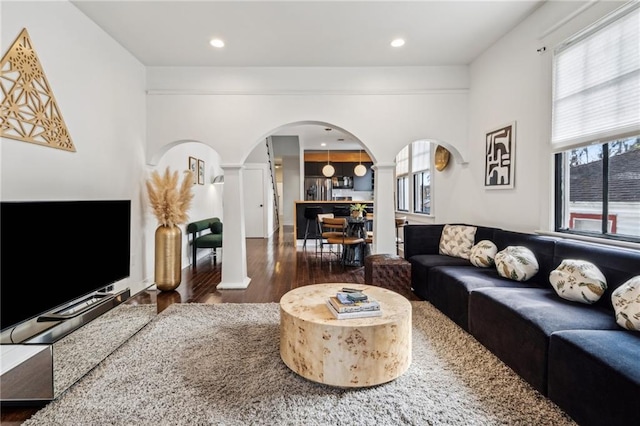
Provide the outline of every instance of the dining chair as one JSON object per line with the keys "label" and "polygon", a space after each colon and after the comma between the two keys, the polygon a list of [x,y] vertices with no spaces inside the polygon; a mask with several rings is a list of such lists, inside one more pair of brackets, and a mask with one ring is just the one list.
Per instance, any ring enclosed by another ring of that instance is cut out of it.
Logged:
{"label": "dining chair", "polygon": [[[326,243],[327,237],[335,237],[341,234],[337,229],[332,226],[324,226],[324,219],[328,218],[331,219],[335,218],[334,213],[321,213],[316,216],[317,224],[317,233],[319,237],[318,242],[320,247],[321,257],[323,253],[323,248]],[[317,254],[317,250],[318,244],[316,244],[316,256]]]}
{"label": "dining chair", "polygon": [[[404,226],[408,224],[406,216],[395,217],[396,239],[396,254],[399,255],[400,246],[404,244]],[[401,236],[400,234],[401,231]]]}
{"label": "dining chair", "polygon": [[358,244],[362,244],[366,241],[364,238],[357,236],[350,236],[348,233],[348,223],[346,218],[342,217],[338,218],[324,218],[323,221],[325,232],[331,232],[331,234],[327,234],[327,243],[332,247],[338,247],[333,253],[335,253],[342,264],[345,265],[345,251],[348,246],[354,246]]}
{"label": "dining chair", "polygon": [[319,215],[318,220],[320,228],[320,255],[322,260],[325,245],[329,245],[329,253],[334,253],[338,254],[337,250],[333,250],[333,244],[329,243],[329,239],[341,238],[343,233],[343,218],[335,218],[334,213],[328,213],[326,214]]}
{"label": "dining chair", "polygon": [[369,212],[367,212],[365,216],[366,220],[366,230],[365,243],[369,245],[371,245],[373,241],[373,223],[374,217],[373,213]]}

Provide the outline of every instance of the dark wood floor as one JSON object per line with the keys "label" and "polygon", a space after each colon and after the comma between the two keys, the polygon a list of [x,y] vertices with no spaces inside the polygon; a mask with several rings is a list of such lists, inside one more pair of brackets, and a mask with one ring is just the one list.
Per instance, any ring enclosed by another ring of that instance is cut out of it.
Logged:
{"label": "dark wood floor", "polygon": [[[364,283],[364,267],[355,267],[343,266],[325,251],[322,259],[316,251],[313,240],[307,242],[307,246],[305,250],[294,241],[293,227],[284,226],[269,239],[247,239],[247,275],[252,279],[246,290],[217,290],[215,286],[221,282],[221,261],[214,266],[212,256],[202,257],[198,262],[196,272],[191,267],[183,269],[181,285],[174,291],[166,293],[148,289],[130,298],[126,303],[141,304],[157,304],[159,313],[172,303],[255,303],[278,302],[283,295],[291,289],[306,285],[327,282]],[[34,407],[2,407],[1,425],[18,425],[34,414],[40,408]],[[411,300],[419,300],[410,290],[390,283],[388,288],[401,294]]]}

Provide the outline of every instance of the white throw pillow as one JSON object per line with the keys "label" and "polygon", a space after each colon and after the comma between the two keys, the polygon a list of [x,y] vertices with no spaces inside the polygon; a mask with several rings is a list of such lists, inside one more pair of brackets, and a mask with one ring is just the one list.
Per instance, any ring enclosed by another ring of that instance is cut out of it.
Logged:
{"label": "white throw pillow", "polygon": [[463,225],[445,225],[442,232],[439,247],[439,253],[445,255],[467,259],[469,259],[472,247],[475,239],[476,227]]}
{"label": "white throw pillow", "polygon": [[632,278],[613,291],[611,298],[615,313],[615,318],[618,325],[628,330],[635,331],[640,331],[640,275]]}
{"label": "white throw pillow", "polygon": [[474,266],[486,268],[491,267],[495,265],[495,256],[497,252],[497,247],[492,241],[488,240],[481,240],[476,244],[472,247],[469,259]]}
{"label": "white throw pillow", "polygon": [[517,281],[526,281],[535,275],[539,271],[539,266],[536,258],[533,252],[529,249],[523,246],[509,246],[495,254],[495,260],[496,268],[499,275],[505,278]]}
{"label": "white throw pillow", "polygon": [[600,270],[592,263],[587,261],[571,259],[564,259],[557,268],[550,273],[549,280],[553,288],[560,297],[570,301],[578,302],[588,304],[592,304],[598,301],[604,293],[607,287],[606,279]]}

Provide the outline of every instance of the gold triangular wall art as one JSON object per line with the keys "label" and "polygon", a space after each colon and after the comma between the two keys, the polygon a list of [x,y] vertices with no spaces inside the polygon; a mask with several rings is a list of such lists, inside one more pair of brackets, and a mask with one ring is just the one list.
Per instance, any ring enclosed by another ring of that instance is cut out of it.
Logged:
{"label": "gold triangular wall art", "polygon": [[35,51],[33,44],[25,27],[3,58],[0,64],[1,73],[0,82],[3,97],[0,112],[0,125],[2,137],[28,142],[74,152],[76,151],[54,96]]}

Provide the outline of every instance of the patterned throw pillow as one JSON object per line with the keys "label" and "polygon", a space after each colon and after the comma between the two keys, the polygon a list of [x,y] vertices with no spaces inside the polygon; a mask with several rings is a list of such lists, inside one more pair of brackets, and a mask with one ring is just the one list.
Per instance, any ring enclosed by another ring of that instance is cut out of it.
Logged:
{"label": "patterned throw pillow", "polygon": [[523,246],[509,246],[496,254],[495,259],[496,268],[499,275],[505,278],[517,281],[526,281],[535,275],[539,271],[539,266],[536,258],[533,252],[529,249]]}
{"label": "patterned throw pillow", "polygon": [[606,279],[600,270],[592,263],[583,260],[565,259],[561,263],[557,268],[550,273],[549,280],[553,288],[560,297],[570,301],[578,302],[588,304],[592,304],[598,301],[604,293],[607,287]]}
{"label": "patterned throw pillow", "polygon": [[613,291],[611,299],[614,308],[616,321],[618,325],[628,330],[635,331],[640,331],[640,275],[632,278]]}
{"label": "patterned throw pillow", "polygon": [[463,225],[445,225],[442,232],[439,247],[439,253],[445,255],[467,259],[469,259],[472,247],[475,239],[476,227]]}
{"label": "patterned throw pillow", "polygon": [[470,260],[473,265],[477,267],[481,267],[485,268],[495,266],[495,256],[497,252],[497,247],[492,241],[488,240],[481,240],[476,244],[472,247],[470,255]]}

